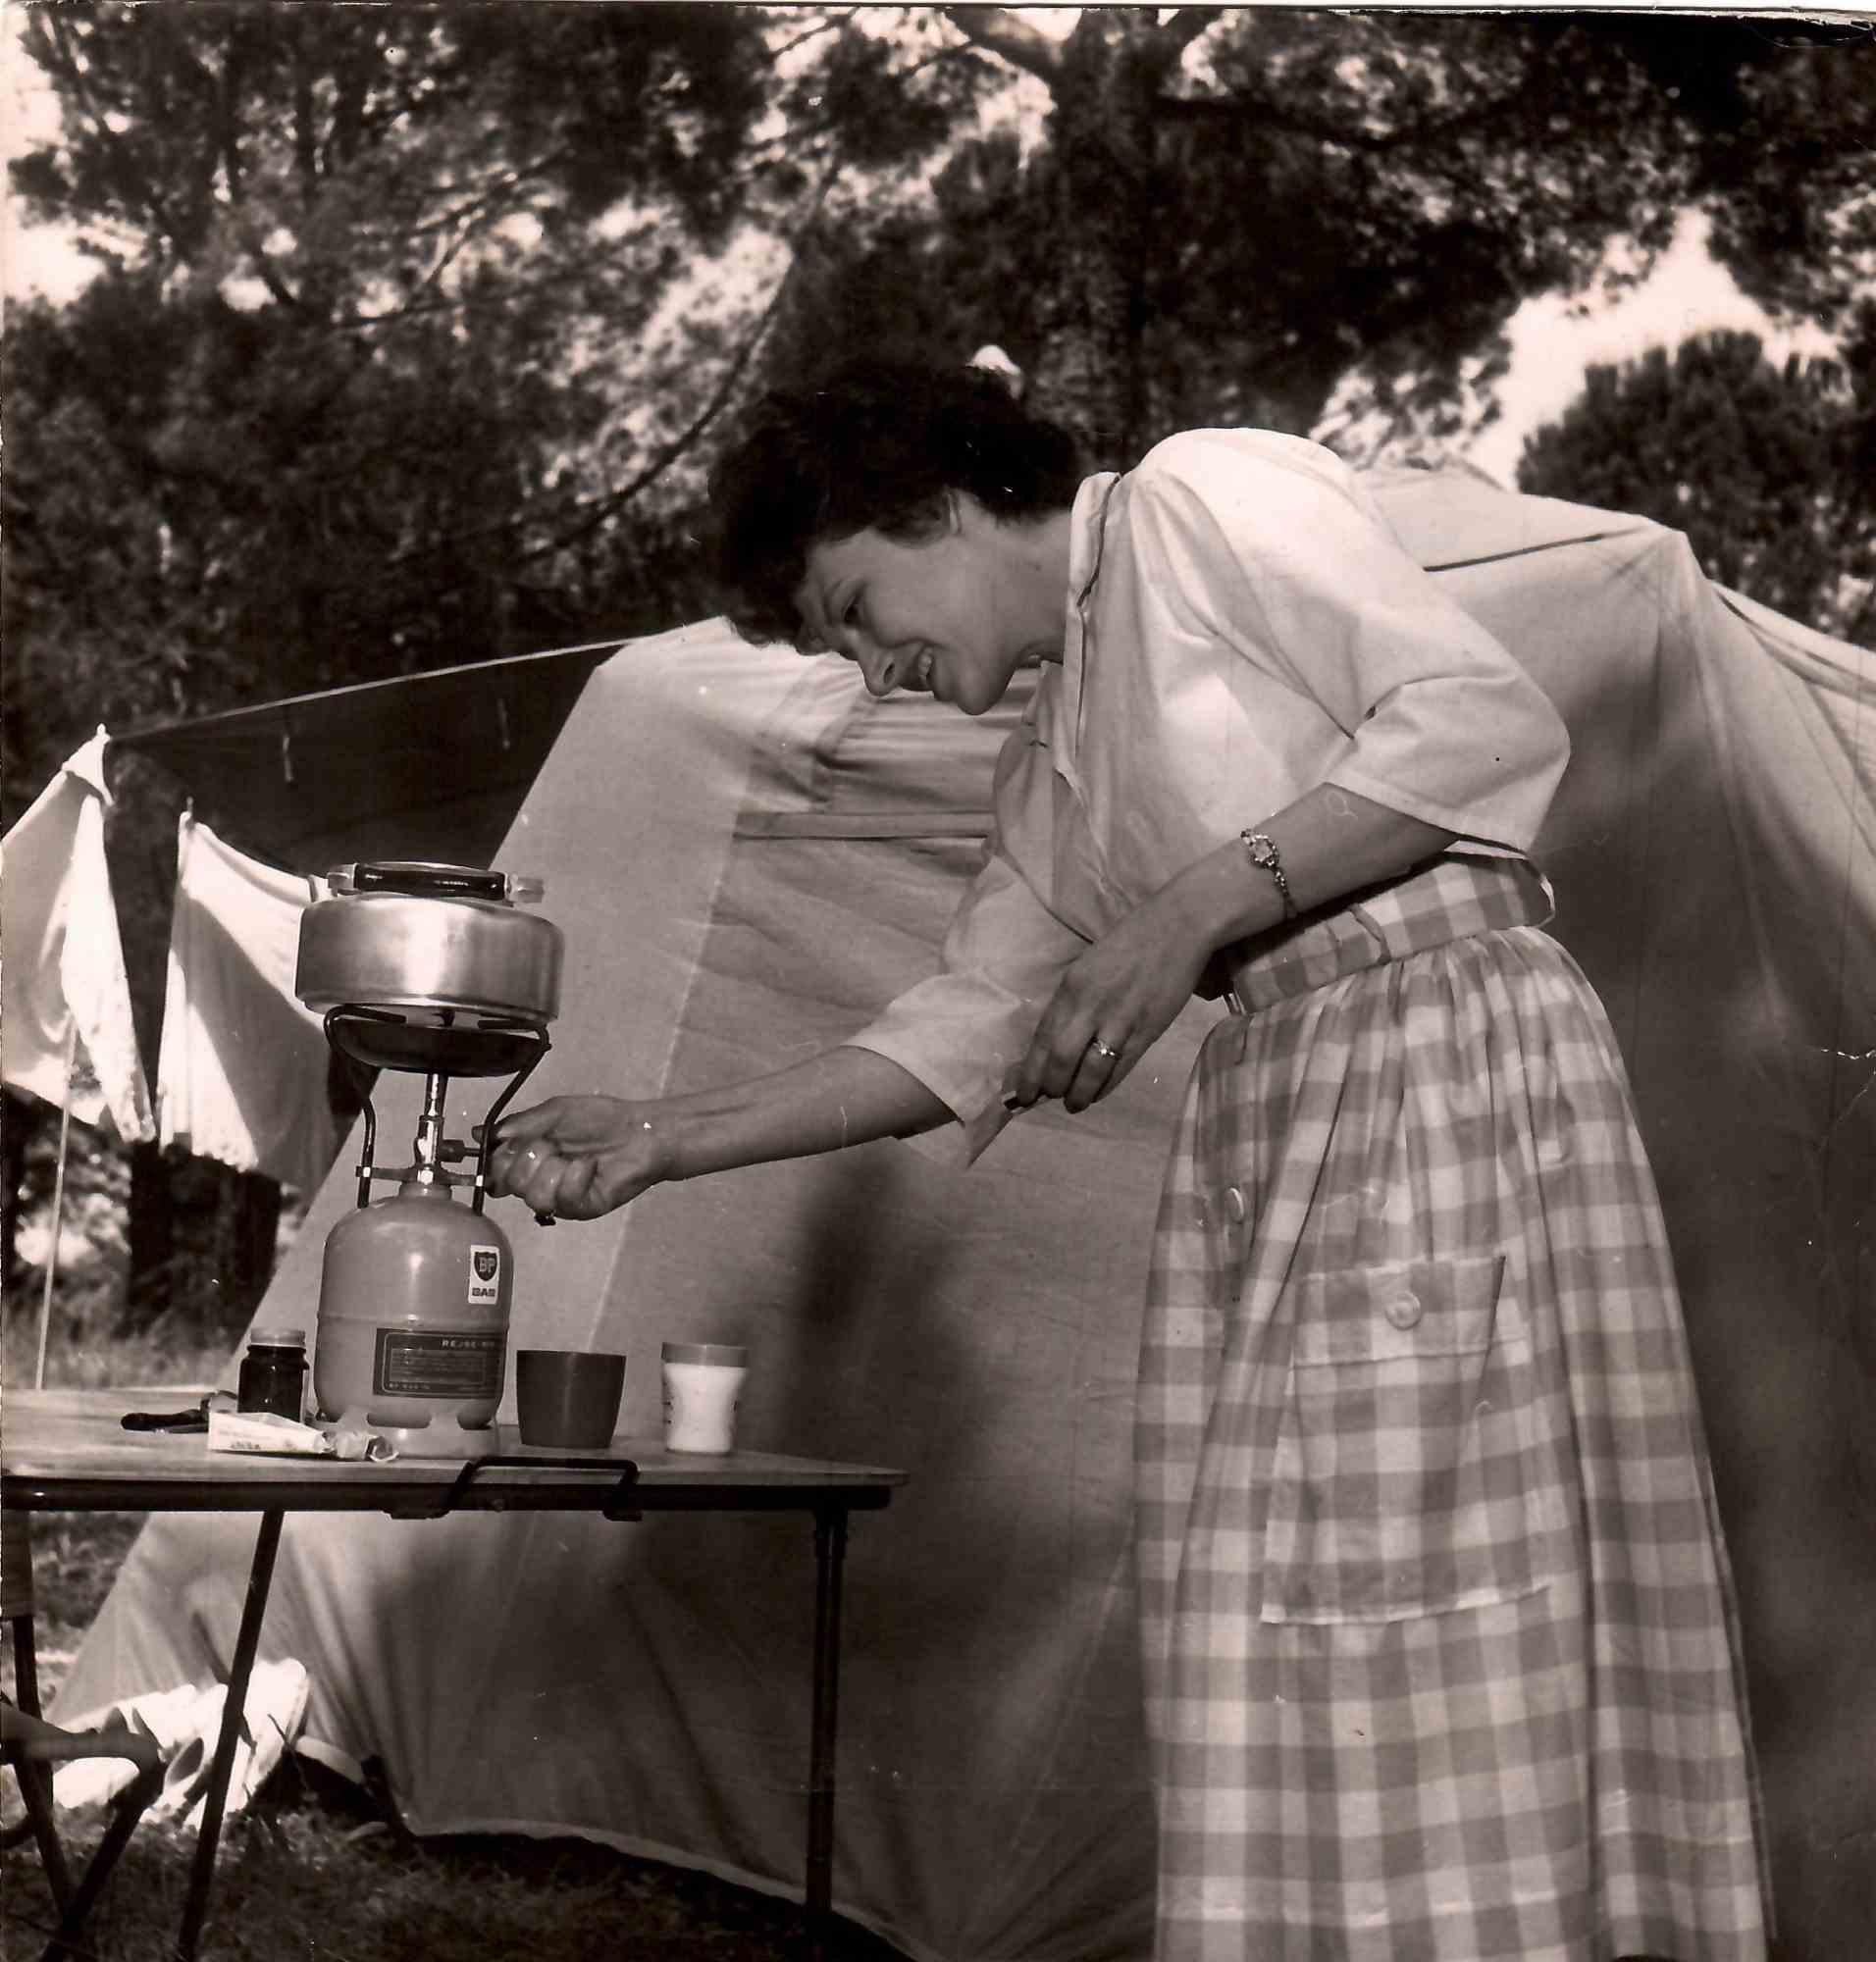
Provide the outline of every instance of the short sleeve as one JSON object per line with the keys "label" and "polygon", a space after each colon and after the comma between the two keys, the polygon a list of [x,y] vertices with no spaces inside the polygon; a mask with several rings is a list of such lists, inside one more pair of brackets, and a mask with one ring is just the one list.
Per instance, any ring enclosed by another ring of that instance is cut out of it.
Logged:
{"label": "short sleeve", "polygon": [[1008,1119],[1002,1104],[1006,1077],[1023,1056],[1062,971],[1088,944],[1055,917],[1009,859],[994,850],[963,900],[946,935],[939,972],[899,996],[880,1015],[847,1043],[880,1054],[909,1071],[951,1108],[957,1122],[909,1141],[945,1163],[968,1164],[994,1140]]}
{"label": "short sleeve", "polygon": [[1320,706],[1349,738],[1325,781],[1464,836],[1526,851],[1535,837],[1570,753],[1563,722],[1545,695],[1488,631],[1455,602],[1398,542],[1383,515],[1345,465],[1319,445],[1261,433],[1200,432],[1160,444],[1136,472],[1133,520],[1151,555],[1201,583],[1197,600],[1220,632]]}

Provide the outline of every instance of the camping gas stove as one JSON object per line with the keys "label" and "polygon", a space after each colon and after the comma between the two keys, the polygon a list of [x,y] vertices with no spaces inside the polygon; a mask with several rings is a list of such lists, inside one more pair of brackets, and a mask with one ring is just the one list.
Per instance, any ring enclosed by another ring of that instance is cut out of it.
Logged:
{"label": "camping gas stove", "polygon": [[[332,896],[308,907],[301,920],[295,991],[307,1007],[322,1010],[328,1042],[365,1077],[363,1150],[357,1168],[357,1209],[333,1227],[325,1247],[313,1360],[315,1401],[326,1419],[361,1416],[404,1456],[470,1458],[495,1450],[494,1419],[503,1390],[513,1275],[509,1240],[484,1210],[495,1120],[550,1047],[546,1027],[557,1011],[563,942],[558,928],[519,907],[542,897],[541,882],[471,868],[410,861],[341,866],[331,875]],[[375,1163],[377,1117],[369,1087],[382,1068],[423,1074],[422,1107],[410,1164],[381,1170]],[[444,1136],[446,1090],[451,1077],[510,1077],[483,1119],[480,1150]],[[393,1194],[373,1200],[373,1180],[396,1182]],[[451,1187],[469,1187],[467,1206],[452,1197]],[[447,1168],[474,1159],[472,1172]]]}

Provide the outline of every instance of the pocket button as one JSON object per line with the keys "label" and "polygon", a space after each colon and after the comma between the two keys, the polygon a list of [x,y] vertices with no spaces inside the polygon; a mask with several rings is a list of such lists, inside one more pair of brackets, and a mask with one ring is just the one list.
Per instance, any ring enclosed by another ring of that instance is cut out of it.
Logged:
{"label": "pocket button", "polygon": [[1383,1306],[1383,1313],[1391,1324],[1398,1329],[1405,1330],[1412,1328],[1421,1320],[1424,1310],[1420,1298],[1410,1289],[1402,1289],[1388,1297]]}
{"label": "pocket button", "polygon": [[1238,1186],[1232,1185],[1225,1190],[1225,1201],[1227,1213],[1233,1224],[1242,1224],[1246,1215],[1246,1202],[1243,1192]]}

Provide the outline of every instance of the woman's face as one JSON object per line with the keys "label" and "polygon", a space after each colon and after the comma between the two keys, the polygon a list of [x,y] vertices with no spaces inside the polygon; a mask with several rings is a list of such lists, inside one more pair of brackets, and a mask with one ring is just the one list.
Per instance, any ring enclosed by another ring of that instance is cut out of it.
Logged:
{"label": "woman's face", "polygon": [[859,663],[870,693],[881,697],[896,688],[927,693],[974,717],[1000,701],[1017,668],[1036,660],[1061,659],[1065,626],[1066,543],[1056,565],[1054,519],[1031,525],[1001,525],[966,495],[955,498],[944,532],[908,543],[869,530],[812,549],[796,602],[816,643]]}

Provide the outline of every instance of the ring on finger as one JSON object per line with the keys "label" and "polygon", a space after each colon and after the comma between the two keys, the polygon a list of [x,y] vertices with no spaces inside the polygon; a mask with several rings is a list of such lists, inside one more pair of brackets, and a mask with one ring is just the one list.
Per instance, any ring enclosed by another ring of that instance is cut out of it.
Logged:
{"label": "ring on finger", "polygon": [[1110,1063],[1119,1060],[1121,1053],[1120,1049],[1110,1045],[1097,1036],[1090,1041],[1089,1047],[1092,1051]]}

